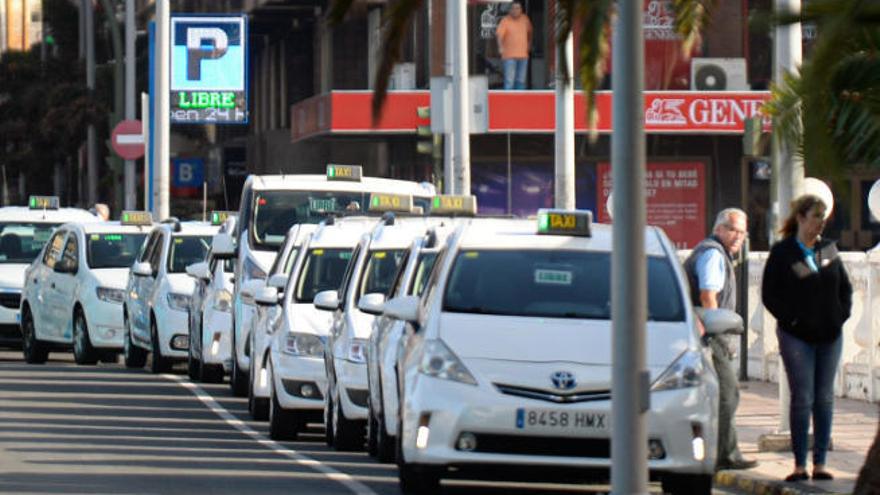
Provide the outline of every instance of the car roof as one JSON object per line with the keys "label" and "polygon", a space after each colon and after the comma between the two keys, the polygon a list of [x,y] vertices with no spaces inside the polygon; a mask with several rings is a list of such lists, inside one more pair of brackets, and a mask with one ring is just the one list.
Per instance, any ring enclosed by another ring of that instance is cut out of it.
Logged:
{"label": "car roof", "polygon": [[370,243],[369,248],[373,250],[382,249],[404,249],[410,246],[414,238],[424,235],[430,228],[451,223],[451,219],[440,217],[395,217],[393,224],[387,224],[384,219],[379,221],[370,233]]}
{"label": "car roof", "polygon": [[316,230],[318,226],[315,224],[308,224],[302,223],[293,225],[288,231],[282,244],[282,250],[292,241],[294,246],[300,246],[308,236],[310,234]]}
{"label": "car roof", "polygon": [[291,191],[302,190],[354,192],[371,192],[391,194],[410,194],[424,197],[433,196],[437,191],[431,183],[418,183],[413,181],[372,177],[364,177],[359,181],[328,180],[325,175],[311,174],[293,174],[291,175],[252,175],[247,179],[254,191],[291,190]]}
{"label": "car roof", "polygon": [[209,222],[193,221],[182,221],[180,224],[180,232],[174,232],[174,223],[162,223],[156,226],[155,229],[161,229],[172,233],[173,236],[212,236],[218,233],[219,229],[219,226],[212,226]]}
{"label": "car roof", "polygon": [[354,247],[358,243],[362,236],[370,231],[375,225],[377,220],[375,217],[359,216],[352,216],[335,219],[331,222],[326,221],[319,224],[314,232],[311,236],[309,243],[309,248]]}
{"label": "car roof", "polygon": [[77,208],[61,208],[54,210],[30,209],[29,207],[17,206],[9,206],[5,207],[0,207],[0,222],[33,222],[60,223],[75,221],[91,222],[100,221],[99,217],[83,209]]}
{"label": "car roof", "polygon": [[[601,252],[612,252],[612,226],[607,224],[592,223],[590,237],[583,237],[564,235],[537,235],[537,219],[475,219],[475,221],[461,226],[462,231],[457,244],[460,249],[559,249]],[[667,254],[662,242],[660,233],[656,227],[646,227],[645,238],[645,253],[650,256],[663,256]]]}
{"label": "car roof", "polygon": [[139,233],[148,234],[154,226],[150,225],[139,226],[133,225],[123,225],[118,221],[95,221],[91,222],[69,222],[63,225],[61,228],[81,230],[84,234],[101,233]]}

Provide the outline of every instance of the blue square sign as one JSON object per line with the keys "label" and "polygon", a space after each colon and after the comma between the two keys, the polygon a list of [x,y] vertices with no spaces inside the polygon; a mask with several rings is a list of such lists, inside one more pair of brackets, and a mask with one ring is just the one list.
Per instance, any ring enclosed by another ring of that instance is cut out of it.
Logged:
{"label": "blue square sign", "polygon": [[245,16],[174,16],[171,20],[171,111],[172,123],[247,123],[247,25]]}
{"label": "blue square sign", "polygon": [[173,160],[172,181],[172,187],[177,188],[193,188],[202,187],[204,180],[204,163],[202,158],[177,158]]}

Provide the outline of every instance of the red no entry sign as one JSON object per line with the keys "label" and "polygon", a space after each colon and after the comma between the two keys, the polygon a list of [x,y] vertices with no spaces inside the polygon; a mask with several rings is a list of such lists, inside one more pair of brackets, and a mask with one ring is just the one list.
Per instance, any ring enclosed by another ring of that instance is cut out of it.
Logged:
{"label": "red no entry sign", "polygon": [[118,123],[112,132],[111,137],[111,141],[113,149],[121,158],[128,160],[135,160],[140,158],[144,155],[145,147],[141,121],[137,120],[125,120]]}

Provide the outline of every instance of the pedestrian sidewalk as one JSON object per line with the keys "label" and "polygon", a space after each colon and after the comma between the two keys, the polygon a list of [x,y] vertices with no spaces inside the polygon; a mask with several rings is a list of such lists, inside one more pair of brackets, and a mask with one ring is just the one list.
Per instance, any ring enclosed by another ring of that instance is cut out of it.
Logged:
{"label": "pedestrian sidewalk", "polygon": [[[878,404],[836,397],[832,433],[833,450],[828,453],[827,470],[835,476],[834,481],[810,481],[787,483],[782,480],[793,470],[793,457],[791,452],[758,452],[758,440],[761,435],[776,432],[779,422],[778,385],[774,383],[751,381],[744,382],[736,418],[740,448],[745,456],[758,460],[759,465],[751,470],[721,471],[716,476],[715,485],[753,494],[780,494],[789,495],[822,493],[827,494],[847,494],[852,493],[856,479],[875,436],[878,425]],[[808,458],[808,471],[812,471],[811,454]]]}

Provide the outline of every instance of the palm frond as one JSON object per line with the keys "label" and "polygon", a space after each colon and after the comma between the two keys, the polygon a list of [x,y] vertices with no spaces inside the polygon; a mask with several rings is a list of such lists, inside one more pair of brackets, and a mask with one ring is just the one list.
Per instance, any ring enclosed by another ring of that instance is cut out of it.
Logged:
{"label": "palm frond", "polygon": [[[585,96],[588,128],[592,140],[597,138],[596,126],[598,119],[595,94],[605,74],[605,66],[610,52],[609,43],[610,23],[613,6],[612,0],[564,0],[558,5],[557,18],[557,45],[561,46],[576,23],[582,25],[582,30],[578,41],[580,67],[579,76]],[[563,73],[569,73],[564,57],[557,57],[558,63],[562,63]]]}
{"label": "palm frond", "polygon": [[375,88],[372,103],[372,120],[374,126],[378,123],[387,94],[389,80],[395,64],[400,60],[402,45],[415,15],[423,5],[423,0],[396,0],[389,7],[383,20],[383,45],[384,49],[375,78]]}
{"label": "palm frond", "polygon": [[675,32],[682,37],[682,51],[685,57],[689,57],[695,44],[700,38],[703,31],[707,25],[711,16],[711,12],[714,8],[716,0],[673,0],[673,6],[675,13],[674,26]]}

